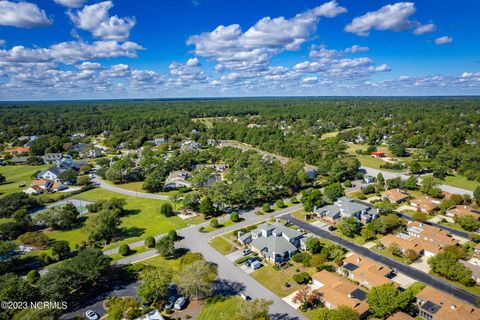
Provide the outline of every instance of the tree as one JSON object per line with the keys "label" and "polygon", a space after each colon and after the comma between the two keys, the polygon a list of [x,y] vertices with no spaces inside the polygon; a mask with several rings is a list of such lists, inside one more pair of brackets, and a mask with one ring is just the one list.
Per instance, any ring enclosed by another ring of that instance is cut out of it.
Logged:
{"label": "tree", "polygon": [[73,272],[80,274],[86,278],[88,286],[95,283],[107,275],[110,270],[111,270],[110,263],[112,259],[108,256],[104,255],[100,249],[94,248],[88,248],[82,250],[74,257],[63,262],[62,267]]}
{"label": "tree", "polygon": [[173,208],[173,206],[169,203],[163,203],[160,208],[160,213],[166,216],[166,217],[170,217],[175,215]]}
{"label": "tree", "polygon": [[3,196],[0,200],[0,217],[9,217],[15,212],[20,209],[24,209],[30,211],[37,209],[41,206],[39,202],[35,199],[23,192],[19,192]]}
{"label": "tree", "polygon": [[127,244],[122,244],[119,248],[119,254],[122,256],[127,256],[131,254],[132,252],[130,248]]}
{"label": "tree", "polygon": [[216,218],[212,218],[210,221],[210,226],[215,229],[219,227],[219,223],[217,219]]}
{"label": "tree", "polygon": [[421,184],[420,191],[432,197],[440,197],[442,191],[439,187],[440,184],[438,180],[432,176],[426,176],[422,178]]}
{"label": "tree", "polygon": [[349,217],[347,218],[342,218],[339,223],[338,226],[338,230],[344,235],[350,238],[352,238],[356,235],[360,233],[360,226],[357,220],[353,217]]}
{"label": "tree", "polygon": [[385,179],[382,173],[380,171],[377,175],[375,185],[376,183],[377,188],[379,191],[384,190],[385,184]]}
{"label": "tree", "polygon": [[174,230],[170,230],[167,235],[167,237],[171,239],[172,241],[176,241],[180,238],[179,237],[176,231]]}
{"label": "tree", "polygon": [[43,298],[53,301],[63,301],[72,302],[78,299],[78,291],[82,289],[87,279],[84,275],[62,267],[55,266],[50,268],[46,274],[41,277],[37,284],[38,287]]}
{"label": "tree", "polygon": [[416,221],[425,222],[429,218],[427,214],[423,212],[419,211],[417,211],[412,214],[412,218]]}
{"label": "tree", "polygon": [[380,286],[372,288],[367,294],[367,301],[369,305],[370,312],[372,316],[380,318],[384,318],[392,314],[399,309],[405,309],[409,304],[414,297],[410,291],[405,291],[401,292],[391,284],[385,284]]}
{"label": "tree", "polygon": [[78,174],[75,170],[71,169],[67,169],[66,171],[61,172],[58,176],[59,180],[60,180],[63,182],[73,182],[77,180]]}
{"label": "tree", "polygon": [[269,308],[272,302],[264,299],[256,299],[249,301],[241,300],[238,305],[235,320],[268,320]]}
{"label": "tree", "polygon": [[315,189],[309,188],[311,189],[304,190],[302,193],[302,197],[300,201],[304,207],[305,211],[310,212],[314,211],[314,207],[320,207],[324,205],[323,198],[321,191],[319,189]]}
{"label": "tree", "polygon": [[413,161],[409,163],[409,168],[411,173],[416,174],[422,173],[423,169],[421,165],[418,161]]}
{"label": "tree", "polygon": [[89,217],[86,223],[85,229],[87,230],[89,241],[94,242],[98,242],[102,241],[107,243],[114,239],[120,234],[120,229],[117,227],[121,224],[120,218],[118,212],[112,211],[101,211],[92,216]]}
{"label": "tree", "polygon": [[211,201],[210,197],[204,197],[201,201],[199,205],[199,212],[204,215],[204,218],[207,219],[212,215],[214,214],[215,210],[212,200]]}
{"label": "tree", "polygon": [[168,174],[168,171],[167,171],[165,166],[158,166],[154,168],[152,172],[147,175],[142,186],[143,189],[149,192],[153,193],[160,192],[163,188],[165,180]]}
{"label": "tree", "polygon": [[28,232],[21,235],[18,239],[22,244],[32,246],[40,249],[44,249],[48,246],[49,240],[48,236],[43,233],[44,232],[40,232],[36,231],[38,232]]}
{"label": "tree", "polygon": [[418,258],[419,256],[416,251],[415,251],[412,249],[407,249],[404,254],[404,258],[406,259],[407,263],[411,263],[415,262]]}
{"label": "tree", "polygon": [[36,270],[32,270],[28,272],[26,278],[30,283],[36,283],[40,278],[40,273]]}
{"label": "tree", "polygon": [[145,305],[149,305],[160,300],[165,299],[168,293],[168,287],[172,279],[173,272],[169,269],[164,267],[156,267],[156,268],[144,270],[141,274],[141,284],[139,287],[137,292],[140,297],[143,304]]}
{"label": "tree", "polygon": [[175,248],[174,241],[170,238],[168,236],[164,236],[158,240],[155,246],[156,249],[159,254],[163,257],[169,257],[173,256],[175,252]]}
{"label": "tree", "polygon": [[465,230],[471,232],[475,231],[479,229],[480,229],[480,221],[475,217],[473,215],[467,214],[468,215],[457,217],[455,218],[455,222],[456,222]]}
{"label": "tree", "polygon": [[292,196],[290,199],[290,202],[293,204],[297,204],[299,202],[296,196]]}
{"label": "tree", "polygon": [[217,279],[217,273],[218,273],[216,265],[210,263],[203,260],[200,260],[185,266],[177,273],[176,282],[181,293],[186,296],[196,299],[204,298],[212,293],[214,281]]}
{"label": "tree", "polygon": [[4,184],[6,181],[6,177],[2,174],[0,172],[0,184]]}
{"label": "tree", "polygon": [[146,247],[150,248],[154,248],[156,243],[155,238],[152,236],[150,236],[146,238],[144,243]]}
{"label": "tree", "polygon": [[181,197],[179,193],[177,192],[173,193],[170,197],[169,195],[169,200],[174,204],[174,208],[176,211],[177,203],[178,205],[181,201]]}
{"label": "tree", "polygon": [[[9,273],[11,274],[1,275],[0,278],[0,297],[1,301],[24,301],[28,303],[36,300],[40,298],[38,290],[32,283],[26,280],[19,276]],[[3,308],[1,313],[0,311],[0,320],[8,320],[12,319],[13,314],[18,310],[13,309]]]}
{"label": "tree", "polygon": [[275,203],[276,206],[281,209],[286,207],[286,206],[283,201],[282,199],[278,199]]}
{"label": "tree", "polygon": [[321,305],[321,300],[322,294],[319,289],[313,289],[309,286],[302,286],[296,293],[292,300],[293,303],[301,304],[301,309],[304,311],[315,308]]}
{"label": "tree", "polygon": [[454,253],[446,251],[448,252],[441,252],[434,256],[428,259],[428,263],[431,268],[431,271],[445,277],[446,278],[453,281],[457,281],[465,285],[472,285],[473,281],[471,278],[471,271],[459,262],[457,257]]}
{"label": "tree", "polygon": [[78,210],[72,203],[68,203],[63,206],[57,206],[49,209],[44,212],[40,213],[35,220],[46,225],[51,228],[57,230],[67,230],[73,228],[77,222],[77,218],[79,214]]}
{"label": "tree", "polygon": [[67,256],[70,252],[70,248],[69,243],[68,241],[60,240],[57,241],[56,240],[52,246],[52,251],[53,255],[57,257],[58,259],[62,259]]}
{"label": "tree", "polygon": [[375,238],[375,232],[373,231],[369,228],[362,228],[361,233],[362,238],[366,241],[369,241]]}
{"label": "tree", "polygon": [[232,222],[236,222],[235,223],[240,221],[240,218],[238,212],[232,212],[230,215],[230,219]]}
{"label": "tree", "polygon": [[32,217],[31,216],[25,208],[23,208],[14,212],[12,216],[16,223],[27,226],[31,226],[30,225],[32,221]]}
{"label": "tree", "polygon": [[268,212],[272,211],[272,210],[269,203],[264,203],[262,207],[262,209],[264,212]]}
{"label": "tree", "polygon": [[473,196],[478,206],[479,204],[480,206],[480,186],[477,186],[474,191]]}
{"label": "tree", "polygon": [[320,252],[322,248],[323,247],[321,242],[318,238],[314,237],[311,237],[307,239],[305,245],[306,245],[306,249],[312,254],[315,254]]}
{"label": "tree", "polygon": [[106,308],[108,312],[106,320],[132,319],[136,318],[142,315],[143,312],[141,308],[139,308],[139,303],[132,297],[119,297],[111,296],[106,299],[105,304]]}
{"label": "tree", "polygon": [[335,201],[339,198],[345,195],[344,190],[342,186],[339,182],[328,185],[324,189],[324,195],[329,198],[330,201]]}
{"label": "tree", "polygon": [[340,306],[336,309],[332,309],[322,308],[317,314],[317,319],[320,320],[359,320],[359,314],[354,310],[346,306]]}
{"label": "tree", "polygon": [[416,190],[418,189],[417,178],[416,176],[410,176],[405,180],[403,182],[403,187],[408,190]]}

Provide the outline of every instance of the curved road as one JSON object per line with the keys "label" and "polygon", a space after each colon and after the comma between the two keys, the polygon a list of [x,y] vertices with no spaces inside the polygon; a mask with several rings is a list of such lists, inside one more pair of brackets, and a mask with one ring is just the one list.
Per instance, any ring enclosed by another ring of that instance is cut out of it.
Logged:
{"label": "curved road", "polygon": [[169,197],[165,195],[161,195],[142,192],[138,192],[117,187],[108,183],[96,175],[95,177],[92,181],[99,184],[100,187],[113,192],[122,194],[134,197],[145,198],[157,200],[168,200]]}
{"label": "curved road", "polygon": [[352,251],[365,256],[375,261],[378,261],[416,280],[424,283],[439,290],[443,291],[460,299],[475,305],[476,302],[480,297],[459,288],[447,282],[392,259],[377,253],[365,247],[361,246],[314,226],[309,223],[294,218],[290,215],[288,215],[288,219],[302,228],[309,231],[318,236],[327,239],[344,247]]}

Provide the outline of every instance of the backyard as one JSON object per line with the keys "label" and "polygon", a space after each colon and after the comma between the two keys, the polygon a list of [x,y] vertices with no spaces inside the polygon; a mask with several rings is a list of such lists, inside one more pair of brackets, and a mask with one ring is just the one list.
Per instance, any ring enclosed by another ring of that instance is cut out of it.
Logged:
{"label": "backyard", "polygon": [[[9,194],[17,192],[21,192],[30,186],[32,180],[32,176],[35,172],[46,169],[50,165],[41,165],[37,166],[29,165],[11,165],[7,166],[0,166],[0,174],[3,174],[7,179],[6,183],[0,185],[0,197]],[[25,184],[25,187],[19,187],[20,182]]]}

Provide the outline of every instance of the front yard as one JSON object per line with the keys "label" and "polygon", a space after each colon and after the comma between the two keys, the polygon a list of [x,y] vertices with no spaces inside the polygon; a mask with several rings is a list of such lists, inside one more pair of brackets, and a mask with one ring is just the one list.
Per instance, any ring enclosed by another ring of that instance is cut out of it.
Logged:
{"label": "front yard", "polygon": [[208,244],[218,251],[223,255],[226,255],[232,252],[233,248],[233,244],[222,236],[218,236],[214,238]]}

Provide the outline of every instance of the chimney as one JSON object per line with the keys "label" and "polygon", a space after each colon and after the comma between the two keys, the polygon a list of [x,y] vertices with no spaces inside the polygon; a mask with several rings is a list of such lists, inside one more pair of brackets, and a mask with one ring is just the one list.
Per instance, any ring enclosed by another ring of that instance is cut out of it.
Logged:
{"label": "chimney", "polygon": [[359,257],[355,260],[359,263],[361,262],[361,258]]}
{"label": "chimney", "polygon": [[348,295],[348,298],[352,298],[352,296],[350,292]]}
{"label": "chimney", "polygon": [[452,304],[451,307],[452,310],[455,310],[456,309],[456,305],[454,304]]}
{"label": "chimney", "polygon": [[423,227],[423,223],[420,223],[419,226],[422,227]]}

